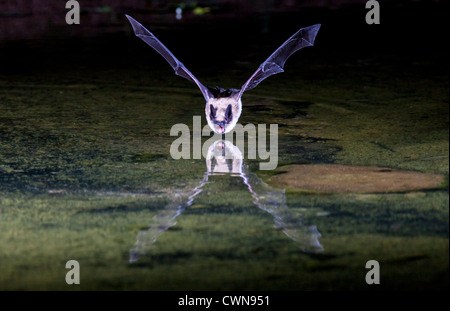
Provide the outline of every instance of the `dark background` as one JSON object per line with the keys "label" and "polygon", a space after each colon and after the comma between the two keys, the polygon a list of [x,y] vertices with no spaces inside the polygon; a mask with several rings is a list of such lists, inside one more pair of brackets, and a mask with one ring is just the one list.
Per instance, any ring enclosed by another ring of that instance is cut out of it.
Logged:
{"label": "dark background", "polygon": [[[405,59],[415,58],[431,62],[435,66],[429,66],[426,70],[443,66],[448,69],[448,1],[380,1],[380,25],[367,25],[365,21],[366,9],[364,0],[350,1],[312,1],[287,0],[259,1],[215,0],[211,1],[149,1],[141,0],[79,1],[81,9],[81,25],[66,25],[65,16],[68,11],[63,0],[36,1],[22,1],[0,0],[0,74],[38,74],[46,71],[63,70],[70,72],[81,66],[92,68],[121,68],[154,61],[162,63],[159,55],[144,47],[142,42],[134,37],[132,29],[124,15],[128,13],[148,28],[173,51],[176,56],[194,72],[207,75],[208,68],[205,64],[219,62],[228,65],[235,61],[259,63],[265,59],[252,59],[252,52],[260,50],[271,51],[301,27],[321,22],[322,26],[316,41],[316,49],[304,53],[319,53],[326,62],[339,62],[371,55],[404,55]],[[185,6],[181,20],[175,19],[175,9],[181,5]]]}

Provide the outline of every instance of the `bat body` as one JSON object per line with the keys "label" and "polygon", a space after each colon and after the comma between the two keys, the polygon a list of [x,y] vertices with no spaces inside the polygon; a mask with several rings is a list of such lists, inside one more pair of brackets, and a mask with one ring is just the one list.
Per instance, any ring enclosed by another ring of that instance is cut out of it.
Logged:
{"label": "bat body", "polygon": [[172,67],[177,75],[181,76],[197,84],[203,95],[206,101],[205,113],[208,124],[215,133],[222,134],[226,133],[232,130],[236,124],[242,112],[242,103],[241,98],[244,92],[255,87],[266,78],[270,76],[284,71],[283,68],[286,61],[293,53],[305,47],[312,46],[321,25],[319,24],[300,29],[276,50],[267,60],[263,62],[255,72],[245,83],[240,90],[234,89],[223,89],[218,87],[212,88],[204,86],[158,39],[148,30],[130,16],[126,15],[132,26],[136,36],[140,38],[163,56]]}

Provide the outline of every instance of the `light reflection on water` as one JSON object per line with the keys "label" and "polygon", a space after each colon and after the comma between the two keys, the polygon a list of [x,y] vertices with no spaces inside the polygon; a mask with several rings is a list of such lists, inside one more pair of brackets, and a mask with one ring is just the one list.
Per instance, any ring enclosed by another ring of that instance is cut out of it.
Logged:
{"label": "light reflection on water", "polygon": [[181,215],[184,210],[193,204],[195,197],[201,193],[203,186],[209,182],[209,176],[228,174],[232,176],[241,178],[253,197],[255,205],[273,216],[275,228],[281,230],[298,245],[303,252],[310,253],[317,253],[323,251],[323,247],[319,241],[321,235],[316,226],[304,224],[304,216],[299,212],[292,211],[288,208],[284,189],[277,189],[269,186],[254,173],[244,164],[242,153],[238,147],[226,140],[217,140],[209,147],[206,159],[206,171],[198,186],[189,191],[183,191],[175,192],[171,201],[163,210],[153,217],[147,229],[139,231],[134,248],[130,250],[130,263],[134,263],[151,251],[153,245],[161,234],[176,224],[176,218]]}

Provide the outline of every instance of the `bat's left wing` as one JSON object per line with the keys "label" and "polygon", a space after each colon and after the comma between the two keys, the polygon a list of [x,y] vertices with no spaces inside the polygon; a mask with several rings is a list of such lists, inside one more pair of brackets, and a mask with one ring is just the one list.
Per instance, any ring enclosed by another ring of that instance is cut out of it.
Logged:
{"label": "bat's left wing", "polygon": [[168,48],[163,45],[155,36],[142,25],[130,16],[126,15],[132,26],[134,31],[135,35],[141,39],[157,51],[160,55],[164,57],[174,70],[175,74],[185,78],[193,82],[195,82],[200,89],[206,101],[213,96],[208,89],[175,57]]}
{"label": "bat's left wing", "polygon": [[286,61],[293,53],[305,47],[311,46],[314,44],[315,38],[321,26],[319,23],[299,30],[277,49],[267,60],[262,63],[254,74],[247,81],[242,87],[239,94],[239,98],[241,97],[244,91],[254,88],[262,81],[266,78],[270,76],[284,71],[283,68]]}

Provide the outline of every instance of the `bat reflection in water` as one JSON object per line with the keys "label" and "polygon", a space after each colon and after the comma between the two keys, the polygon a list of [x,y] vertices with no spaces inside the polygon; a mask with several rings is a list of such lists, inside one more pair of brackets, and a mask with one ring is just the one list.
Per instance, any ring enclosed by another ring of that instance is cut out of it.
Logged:
{"label": "bat reflection in water", "polygon": [[323,251],[323,247],[318,240],[321,235],[315,225],[308,226],[304,224],[304,218],[301,213],[293,211],[287,207],[284,189],[279,189],[273,188],[266,184],[254,173],[252,173],[244,166],[242,154],[238,147],[226,140],[219,140],[211,144],[208,150],[206,161],[207,170],[198,186],[189,191],[185,191],[175,192],[172,200],[160,213],[154,216],[150,224],[146,229],[139,231],[134,248],[130,252],[130,263],[136,262],[142,256],[148,253],[159,236],[168,229],[176,224],[175,219],[187,208],[192,205],[195,197],[202,192],[202,187],[208,183],[208,177],[212,175],[217,175],[228,174],[241,178],[254,199],[253,202],[261,209],[267,212],[273,216],[276,228],[283,231],[288,237],[295,241],[302,251],[308,253],[317,253]]}
{"label": "bat reflection in water", "polygon": [[242,86],[240,90],[236,89],[211,88],[204,85],[171,53],[154,35],[138,22],[130,16],[126,15],[133,28],[135,35],[141,39],[157,51],[160,55],[164,57],[174,70],[175,74],[185,78],[197,84],[201,91],[206,101],[205,113],[208,124],[215,133],[219,134],[223,134],[232,130],[237,123],[242,111],[242,103],[241,98],[244,92],[255,87],[262,81],[270,76],[284,71],[283,68],[286,61],[293,53],[305,47],[312,46],[314,42],[321,25],[319,24],[300,29],[277,49],[268,59],[264,61],[247,81]]}

